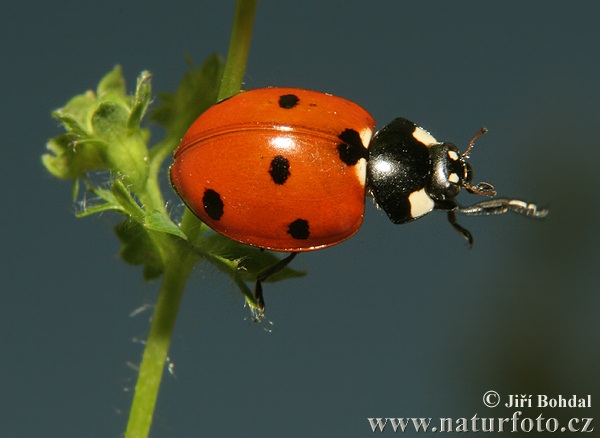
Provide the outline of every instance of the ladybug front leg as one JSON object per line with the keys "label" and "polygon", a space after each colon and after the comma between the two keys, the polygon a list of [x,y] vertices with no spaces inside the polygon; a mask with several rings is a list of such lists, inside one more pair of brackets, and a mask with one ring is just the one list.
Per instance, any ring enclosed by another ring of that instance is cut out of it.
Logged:
{"label": "ladybug front leg", "polygon": [[459,224],[458,224],[455,212],[457,211],[461,211],[461,207],[452,199],[448,199],[441,201],[436,201],[435,206],[435,210],[446,211],[448,221],[451,225],[467,242],[470,248],[472,247],[474,240],[472,234],[465,228]]}
{"label": "ladybug front leg", "polygon": [[298,252],[293,252],[286,257],[280,260],[274,264],[264,269],[257,274],[255,289],[254,293],[258,308],[259,313],[255,320],[259,321],[264,314],[265,304],[263,295],[262,282],[267,280],[271,276],[282,270],[284,268],[294,259]]}
{"label": "ladybug front leg", "polygon": [[543,218],[548,214],[549,210],[521,200],[499,198],[480,202],[471,206],[461,207],[452,201],[445,201],[442,203],[436,203],[436,208],[442,210],[447,210],[448,218],[449,223],[467,240],[469,246],[473,246],[473,238],[470,232],[457,223],[456,212],[468,216],[491,215],[503,214],[509,211],[529,217],[536,218]]}
{"label": "ladybug front leg", "polygon": [[447,217],[449,222],[454,229],[467,241],[469,248],[473,246],[474,239],[471,233],[465,228],[458,223],[456,217],[455,210],[451,210],[447,212]]}
{"label": "ladybug front leg", "polygon": [[502,214],[510,211],[530,217],[537,218],[544,218],[548,213],[548,209],[538,207],[537,205],[514,199],[504,199],[500,198],[485,201],[466,207],[457,208],[456,211],[462,214],[471,216],[484,215],[493,215]]}

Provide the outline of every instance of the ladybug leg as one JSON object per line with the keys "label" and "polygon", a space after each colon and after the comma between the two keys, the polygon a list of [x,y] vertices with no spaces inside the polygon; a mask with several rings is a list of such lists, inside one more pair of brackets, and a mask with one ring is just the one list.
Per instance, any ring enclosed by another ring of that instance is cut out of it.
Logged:
{"label": "ladybug leg", "polygon": [[474,239],[471,233],[457,222],[456,213],[458,210],[459,212],[463,209],[453,200],[446,200],[442,201],[437,201],[435,205],[435,209],[445,211],[447,212],[447,217],[448,221],[453,228],[467,241],[469,247],[473,246]]}
{"label": "ladybug leg", "polygon": [[493,215],[502,214],[510,211],[530,217],[537,218],[543,218],[548,214],[549,210],[545,208],[538,207],[537,205],[514,199],[504,199],[501,198],[484,201],[467,207],[457,208],[456,211],[462,214],[471,216],[484,215]]}
{"label": "ladybug leg", "polygon": [[503,214],[510,211],[529,217],[536,218],[543,218],[548,214],[549,210],[527,202],[519,200],[498,198],[485,201],[466,207],[461,207],[456,204],[452,207],[453,202],[444,203],[438,208],[447,210],[448,216],[448,220],[455,230],[457,230],[468,242],[469,246],[473,246],[473,238],[470,232],[456,222],[456,212],[467,216],[490,215],[494,215]]}
{"label": "ladybug leg", "polygon": [[469,247],[472,247],[474,240],[472,234],[465,228],[458,223],[456,217],[455,210],[448,210],[447,213],[448,220],[451,225],[467,242]]}
{"label": "ladybug leg", "polygon": [[[265,306],[262,286],[262,282],[266,280],[271,276],[282,270],[284,268],[294,259],[298,252],[292,252],[286,257],[280,260],[274,264],[264,269],[257,274],[255,289],[254,293],[260,315],[264,314],[264,310]],[[256,320],[260,320],[259,316]]]}

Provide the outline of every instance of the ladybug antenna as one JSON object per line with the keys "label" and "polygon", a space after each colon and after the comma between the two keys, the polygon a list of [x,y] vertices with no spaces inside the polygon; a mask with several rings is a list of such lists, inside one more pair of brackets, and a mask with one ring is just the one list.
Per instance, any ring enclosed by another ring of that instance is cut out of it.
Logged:
{"label": "ladybug antenna", "polygon": [[474,145],[476,140],[481,136],[487,133],[488,129],[484,127],[482,127],[474,134],[470,141],[468,145],[468,148],[461,154],[462,158],[466,159],[470,157],[470,153]]}

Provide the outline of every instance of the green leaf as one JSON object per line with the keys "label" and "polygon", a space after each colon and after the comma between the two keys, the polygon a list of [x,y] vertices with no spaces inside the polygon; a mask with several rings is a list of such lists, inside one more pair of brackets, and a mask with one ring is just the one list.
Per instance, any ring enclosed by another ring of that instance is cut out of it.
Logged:
{"label": "green leaf", "polygon": [[220,56],[214,54],[207,58],[200,68],[195,68],[193,64],[188,58],[189,69],[186,73],[176,92],[172,94],[162,93],[157,96],[163,102],[153,110],[151,120],[165,127],[169,136],[180,140],[194,120],[204,111],[217,102],[218,91],[222,78],[224,63]]}
{"label": "green leaf", "polygon": [[70,99],[65,106],[54,111],[52,115],[63,123],[67,131],[82,135],[87,135],[91,130],[89,123],[89,117],[97,103],[95,95],[91,90]]}
{"label": "green leaf", "polygon": [[115,226],[115,232],[117,236],[122,244],[122,248],[120,254],[124,261],[130,264],[138,266],[143,266],[143,275],[146,280],[152,280],[157,278],[164,272],[164,267],[159,250],[153,242],[145,228],[138,223],[128,219]]}
{"label": "green leaf", "polygon": [[106,211],[116,211],[125,212],[121,206],[109,203],[103,203],[90,206],[84,206],[82,211],[76,213],[76,218],[82,218],[86,217]]}
{"label": "green leaf", "polygon": [[66,131],[70,133],[74,134],[78,136],[85,137],[90,135],[89,130],[89,126],[87,126],[87,119],[80,119],[71,113],[66,111],[63,109],[58,109],[51,114],[62,123]]}
{"label": "green leaf", "polygon": [[143,222],[144,215],[144,211],[136,201],[128,189],[125,185],[122,180],[118,179],[113,182],[111,186],[111,193],[114,197],[116,201],[120,204],[127,213],[139,222]]}
{"label": "green leaf", "polygon": [[[100,198],[104,200],[105,202],[113,204],[116,206],[120,206],[121,205],[115,196],[113,192],[116,191],[113,187],[117,183],[116,181],[111,185],[111,189],[107,189],[99,187],[93,187],[92,192]],[[119,190],[126,190],[123,184],[121,182]],[[127,194],[129,197],[131,195]]]}
{"label": "green leaf", "polygon": [[125,81],[123,76],[121,67],[118,64],[113,70],[105,75],[98,84],[96,93],[99,98],[103,97],[106,93],[113,93],[119,96],[124,97],[126,94],[126,90]]}
{"label": "green leaf", "polygon": [[96,108],[91,117],[91,123],[94,135],[108,142],[118,142],[123,140],[127,134],[127,123],[129,116],[129,111],[120,103],[115,102],[111,99],[100,103]]}
{"label": "green leaf", "polygon": [[50,173],[59,178],[66,179],[72,179],[83,177],[87,171],[101,169],[105,167],[105,161],[97,145],[79,140],[79,136],[71,134],[63,134],[49,140],[47,144],[47,148],[51,153],[42,155],[42,163]]}
{"label": "green leaf", "polygon": [[60,178],[71,179],[85,177],[86,172],[105,169],[116,175],[123,177],[138,190],[143,190],[148,173],[148,150],[149,130],[140,128],[139,124],[147,109],[151,98],[150,75],[147,71],[139,76],[135,94],[131,96],[127,95],[121,68],[117,66],[102,79],[98,85],[96,94],[91,91],[75,96],[65,106],[54,111],[53,116],[61,122],[67,133],[50,140],[47,147],[52,153],[42,157],[43,163],[52,174]]}
{"label": "green leaf", "polygon": [[131,111],[127,125],[130,130],[138,128],[140,123],[146,112],[150,103],[151,95],[151,87],[150,82],[151,76],[148,71],[144,71],[138,76],[136,90],[133,101],[133,105]]}
{"label": "green leaf", "polygon": [[138,129],[133,131],[128,128],[128,123],[130,112],[114,94],[106,94],[107,100],[100,103],[92,115],[91,122],[95,136],[105,142],[107,146],[103,149],[104,157],[111,171],[124,177],[130,182],[136,186],[136,190],[142,189],[146,179],[148,170],[147,159],[148,152],[145,140],[146,135]]}
{"label": "green leaf", "polygon": [[[255,281],[257,273],[262,270],[277,263],[280,259],[272,252],[239,243],[228,238],[218,233],[214,233],[202,239],[201,244],[201,249],[212,255],[228,260],[233,264],[230,266],[236,266],[241,277],[245,281]],[[306,275],[305,272],[292,269],[288,266],[267,279],[266,282],[274,282],[283,280],[289,278],[294,278]]]}
{"label": "green leaf", "polygon": [[158,211],[154,210],[145,215],[144,222],[144,226],[148,229],[153,231],[165,233],[173,235],[185,240],[187,239],[187,236],[183,233],[179,227],[172,222],[168,215]]}
{"label": "green leaf", "polygon": [[91,204],[90,206],[88,202],[83,202],[81,208],[80,212],[76,213],[76,217],[83,218],[95,214],[110,210],[119,211],[123,213],[128,213],[119,202],[112,192],[113,191],[102,188],[90,186],[88,189],[91,193],[95,195],[104,202]]}

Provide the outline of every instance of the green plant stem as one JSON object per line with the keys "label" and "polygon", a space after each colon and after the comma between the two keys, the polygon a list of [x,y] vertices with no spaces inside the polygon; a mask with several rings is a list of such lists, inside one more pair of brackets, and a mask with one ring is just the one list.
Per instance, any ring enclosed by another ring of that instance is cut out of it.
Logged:
{"label": "green plant stem", "polygon": [[186,207],[183,214],[182,220],[180,226],[181,230],[187,235],[190,243],[194,246],[198,245],[198,240],[201,238],[205,231],[209,229],[202,221],[195,216],[193,212]]}
{"label": "green plant stem", "polygon": [[252,35],[254,18],[257,4],[257,0],[237,0],[234,22],[224,72],[223,78],[218,97],[219,101],[232,96],[240,91],[242,84],[248,57]]}
{"label": "green plant stem", "polygon": [[[197,254],[185,244],[170,238],[161,242],[165,270],[156,305],[139,372],[125,438],[147,438],[149,433],[170,343],[180,303],[186,283],[198,258]],[[232,96],[240,90],[247,61],[257,0],[238,0],[237,4],[228,54],[223,79],[219,93],[219,100]],[[195,245],[206,228],[187,208],[183,216],[180,228],[188,236],[189,244]],[[151,193],[148,199],[152,204],[163,198],[159,194],[157,181],[153,179],[148,183]]]}
{"label": "green plant stem", "polygon": [[146,438],[150,430],[154,410],[162,377],[181,298],[188,278],[198,258],[188,253],[182,256],[173,255],[170,263],[166,266],[155,309],[140,368],[125,438]]}

